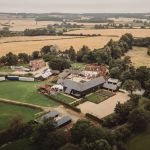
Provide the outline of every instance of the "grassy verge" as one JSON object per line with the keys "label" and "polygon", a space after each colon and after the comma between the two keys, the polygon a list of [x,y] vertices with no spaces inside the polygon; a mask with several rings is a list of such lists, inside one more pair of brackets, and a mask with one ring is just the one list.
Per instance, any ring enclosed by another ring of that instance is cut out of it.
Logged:
{"label": "grassy verge", "polygon": [[86,64],[82,63],[72,63],[71,65],[73,69],[81,69],[81,70],[85,68]]}
{"label": "grassy verge", "polygon": [[3,130],[8,128],[12,119],[19,116],[20,117],[24,119],[22,120],[26,122],[31,120],[35,118],[36,117],[35,114],[41,111],[37,109],[34,109],[22,106],[12,105],[13,104],[0,103],[0,130]]}
{"label": "grassy verge", "polygon": [[27,82],[11,81],[0,82],[0,98],[3,98],[17,101],[22,102],[38,105],[43,106],[48,106],[53,107],[58,105],[58,103],[54,102],[54,101],[47,98],[43,95],[37,92],[37,88],[43,83],[39,82]]}
{"label": "grassy verge", "polygon": [[68,104],[75,101],[76,100],[72,98],[61,93],[57,94],[56,96],[53,96],[63,102],[68,103]]}

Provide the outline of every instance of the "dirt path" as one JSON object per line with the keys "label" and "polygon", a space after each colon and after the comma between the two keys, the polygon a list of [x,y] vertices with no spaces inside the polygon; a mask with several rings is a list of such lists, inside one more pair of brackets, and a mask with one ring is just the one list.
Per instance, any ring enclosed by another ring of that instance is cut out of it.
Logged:
{"label": "dirt path", "polygon": [[19,105],[22,106],[26,106],[27,107],[40,109],[44,111],[46,111],[52,108],[48,107],[45,107],[37,105],[27,103],[21,102],[16,101],[8,99],[0,98],[0,102],[6,103]]}
{"label": "dirt path", "polygon": [[[8,99],[0,98],[0,102],[11,104],[20,105],[20,106],[24,106],[28,107],[33,108],[41,109],[42,113],[45,112],[53,111],[57,111],[59,112],[61,116],[69,116],[73,119],[72,120],[74,124],[77,120],[81,119],[85,119],[85,118],[84,114],[80,113],[77,113],[61,105],[57,107],[53,108],[54,107],[45,107],[37,105],[25,103],[12,100]],[[39,115],[41,113],[40,111]]]}

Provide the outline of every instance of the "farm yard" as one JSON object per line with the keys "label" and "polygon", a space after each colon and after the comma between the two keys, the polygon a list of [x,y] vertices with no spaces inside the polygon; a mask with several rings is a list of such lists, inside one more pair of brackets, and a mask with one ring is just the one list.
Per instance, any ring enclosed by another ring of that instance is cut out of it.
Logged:
{"label": "farm yard", "polygon": [[89,100],[88,101],[92,102],[96,104],[100,104],[98,103],[102,102],[110,97],[114,95],[114,94],[108,91],[103,90],[99,90],[101,91],[98,91],[88,96],[85,97]]}
{"label": "farm yard", "polygon": [[147,48],[139,47],[133,47],[133,50],[130,50],[126,55],[126,56],[130,56],[131,58],[132,64],[136,67],[145,66],[150,67],[150,56],[148,55],[147,54]]}
{"label": "farm yard", "polygon": [[0,130],[3,130],[9,127],[10,123],[11,122],[13,118],[17,117],[21,117],[23,120],[24,121],[26,122],[31,120],[35,118],[36,116],[34,115],[40,112],[40,110],[36,109],[29,108],[27,107],[14,105],[10,104],[2,103],[0,101]]}
{"label": "farm yard", "polygon": [[90,102],[88,101],[84,103],[79,105],[78,108],[80,108],[82,112],[86,114],[86,113],[90,113],[100,118],[106,117],[107,116],[113,113],[114,111],[114,109],[116,105],[118,102],[123,103],[130,99],[128,95],[128,93],[122,93],[118,92],[117,94],[100,103],[98,104],[94,104],[96,103]]}
{"label": "farm yard", "polygon": [[23,82],[11,81],[7,81],[5,82],[1,82],[0,85],[0,98],[8,99],[12,100],[26,103],[33,104],[41,106],[47,106],[51,107],[58,106],[58,103],[54,102],[54,101],[49,99],[37,92],[37,88],[39,87],[41,83],[37,82],[29,83]]}
{"label": "farm yard", "polygon": [[[8,42],[7,43],[7,38],[4,38],[0,39],[0,56],[2,56],[6,54],[11,51],[12,52],[16,54],[26,51],[26,53],[30,54],[34,51],[36,50],[40,50],[43,46],[48,45],[56,45],[56,48],[57,46],[59,50],[63,51],[69,48],[72,46],[76,49],[74,50],[78,50],[84,46],[82,45],[87,45],[88,47],[92,49],[97,48],[101,48],[105,46],[111,38],[114,40],[118,40],[119,38],[120,37],[109,37],[105,36],[89,37],[77,37],[65,36],[64,35],[63,40],[61,36],[43,36],[37,37],[39,36],[35,37],[34,36],[33,39],[31,39],[32,37],[15,37],[14,40],[12,36],[12,38],[8,38]],[[29,40],[26,39],[30,38],[29,39]],[[17,40],[16,41],[16,42],[13,41]]]}

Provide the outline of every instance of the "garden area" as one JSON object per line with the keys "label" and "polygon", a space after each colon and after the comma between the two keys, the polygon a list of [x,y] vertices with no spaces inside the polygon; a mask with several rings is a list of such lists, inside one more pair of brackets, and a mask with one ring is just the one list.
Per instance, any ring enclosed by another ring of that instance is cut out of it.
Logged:
{"label": "garden area", "polygon": [[86,97],[88,100],[88,101],[98,104],[101,102],[102,102],[110,97],[114,95],[112,92],[104,90],[100,90]]}
{"label": "garden area", "polygon": [[86,64],[84,63],[72,63],[71,66],[73,69],[78,69],[83,70],[85,68]]}
{"label": "garden area", "polygon": [[75,99],[69,96],[65,95],[61,93],[56,94],[58,95],[52,96],[55,98],[61,101],[69,104],[70,103],[74,102],[75,100]]}
{"label": "garden area", "polygon": [[43,83],[39,82],[27,82],[11,81],[0,82],[0,98],[2,98],[17,101],[26,103],[33,104],[41,106],[45,106],[54,107],[59,105],[59,104],[50,99],[39,93],[38,94],[38,90],[37,92],[38,87]]}
{"label": "garden area", "polygon": [[34,115],[40,112],[40,110],[36,109],[29,108],[24,106],[20,106],[11,104],[1,103],[0,101],[0,130],[2,130],[7,129],[10,125],[11,122],[13,118],[17,117],[21,117],[25,123],[26,122],[27,122],[35,118],[36,116]]}

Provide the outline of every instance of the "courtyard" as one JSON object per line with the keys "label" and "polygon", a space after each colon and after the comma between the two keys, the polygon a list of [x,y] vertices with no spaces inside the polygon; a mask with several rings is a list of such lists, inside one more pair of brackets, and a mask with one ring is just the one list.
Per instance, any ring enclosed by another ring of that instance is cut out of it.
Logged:
{"label": "courtyard", "polygon": [[116,105],[118,102],[123,103],[130,99],[127,92],[125,93],[117,92],[119,93],[115,93],[117,94],[113,96],[102,102],[98,104],[96,104],[92,102],[88,101],[84,103],[79,105],[78,108],[80,108],[83,114],[84,112],[84,114],[88,113],[92,114],[100,118],[106,117],[107,116],[113,113],[114,111],[114,109]]}

